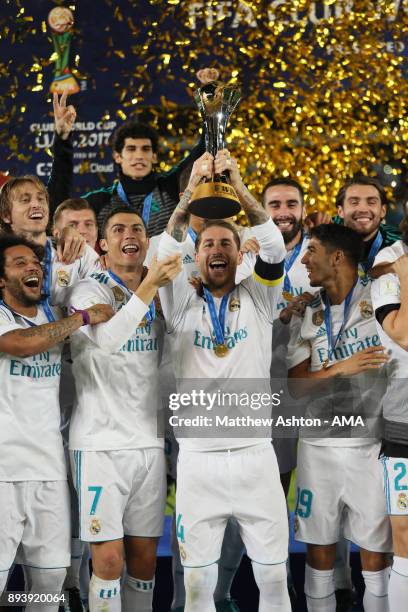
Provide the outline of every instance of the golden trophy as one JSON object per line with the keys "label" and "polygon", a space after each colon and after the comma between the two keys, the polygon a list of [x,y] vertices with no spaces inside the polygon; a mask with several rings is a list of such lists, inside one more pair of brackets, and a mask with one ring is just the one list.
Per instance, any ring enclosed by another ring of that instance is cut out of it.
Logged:
{"label": "golden trophy", "polygon": [[[240,89],[235,85],[225,84],[218,81],[213,81],[203,85],[195,92],[194,97],[202,117],[205,137],[206,151],[212,154],[214,159],[218,151],[225,148],[225,134],[228,121],[233,111],[239,103],[241,96]],[[194,190],[189,207],[190,212],[199,217],[211,219],[221,219],[235,216],[240,210],[240,203],[234,188],[229,184],[227,175],[213,175],[212,180],[200,183]]]}

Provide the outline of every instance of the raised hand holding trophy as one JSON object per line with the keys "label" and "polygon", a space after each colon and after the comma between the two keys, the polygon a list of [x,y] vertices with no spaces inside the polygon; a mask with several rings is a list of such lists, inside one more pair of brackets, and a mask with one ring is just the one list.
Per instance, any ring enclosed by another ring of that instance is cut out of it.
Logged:
{"label": "raised hand holding trophy", "polygon": [[[224,84],[217,80],[218,71],[211,69],[206,69],[197,74],[203,85],[196,91],[194,97],[202,117],[205,136],[206,151],[215,158],[218,151],[226,148],[225,139],[226,127],[230,116],[239,102],[241,97],[239,88],[234,85]],[[240,210],[240,204],[234,188],[229,184],[226,174],[218,175],[214,174],[212,179],[199,184],[193,192],[189,208],[191,213],[200,217],[212,219],[220,219],[235,216]]]}

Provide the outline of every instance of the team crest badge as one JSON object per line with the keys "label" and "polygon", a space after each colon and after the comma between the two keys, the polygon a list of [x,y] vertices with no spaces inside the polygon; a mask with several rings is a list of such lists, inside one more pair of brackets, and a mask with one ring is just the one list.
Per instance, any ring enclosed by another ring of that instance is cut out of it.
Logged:
{"label": "team crest badge", "polygon": [[365,319],[370,319],[373,315],[373,309],[372,304],[368,301],[364,300],[360,302],[360,312],[361,316]]}
{"label": "team crest badge", "polygon": [[125,299],[125,295],[123,291],[120,287],[116,286],[115,286],[111,288],[116,302],[122,303]]}
{"label": "team crest badge", "polygon": [[65,270],[61,270],[63,269],[57,271],[57,282],[60,287],[65,287],[69,286],[70,280],[70,273]]}
{"label": "team crest badge", "polygon": [[404,493],[400,493],[398,496],[397,505],[400,510],[407,510],[408,508],[408,498],[406,494]]}
{"label": "team crest badge", "polygon": [[319,310],[319,311],[313,313],[312,317],[312,321],[315,326],[321,326],[324,320],[324,315],[323,310]]}
{"label": "team crest badge", "polygon": [[90,531],[92,535],[96,535],[100,533],[101,529],[101,524],[99,519],[92,519],[90,526]]}
{"label": "team crest badge", "polygon": [[232,312],[238,311],[240,308],[240,300],[237,298],[231,298],[230,302],[229,303],[229,310]]}
{"label": "team crest badge", "polygon": [[183,561],[185,561],[187,557],[187,554],[184,548],[180,543],[179,546],[180,556]]}

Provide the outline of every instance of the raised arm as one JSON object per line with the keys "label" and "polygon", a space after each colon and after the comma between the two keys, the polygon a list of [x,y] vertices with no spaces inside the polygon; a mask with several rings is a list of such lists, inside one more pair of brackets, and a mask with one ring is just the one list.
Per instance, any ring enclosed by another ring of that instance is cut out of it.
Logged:
{"label": "raised arm", "polygon": [[71,138],[71,132],[75,123],[76,115],[75,109],[72,105],[66,106],[67,95],[65,92],[58,100],[58,94],[54,93],[53,100],[53,106],[55,125],[55,136],[53,144],[53,161],[51,173],[47,188],[48,189],[50,204],[50,215],[52,216],[55,210],[60,203],[71,196],[73,173],[73,148]]}
{"label": "raised arm", "polygon": [[194,162],[187,187],[180,199],[169,220],[167,227],[167,233],[180,243],[185,241],[189,224],[190,213],[188,208],[191,197],[194,190],[203,178],[211,178],[213,167],[213,158],[211,154],[206,152],[199,159]]}
{"label": "raised arm", "polygon": [[373,283],[372,292],[373,302],[375,309],[376,318],[388,336],[402,348],[408,351],[408,257],[404,254],[392,264],[394,275],[381,277]]}

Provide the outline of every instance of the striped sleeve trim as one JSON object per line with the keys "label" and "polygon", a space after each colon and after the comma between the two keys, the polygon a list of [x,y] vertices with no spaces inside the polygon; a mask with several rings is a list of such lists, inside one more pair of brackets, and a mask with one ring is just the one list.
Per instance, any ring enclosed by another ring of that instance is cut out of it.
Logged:
{"label": "striped sleeve trim", "polygon": [[255,272],[253,274],[254,279],[261,284],[272,287],[278,285],[283,282],[284,277],[283,274],[280,278],[272,280],[268,280],[261,277]]}
{"label": "striped sleeve trim", "polygon": [[274,284],[278,284],[281,280],[284,275],[284,259],[280,262],[276,263],[269,263],[265,262],[258,256],[255,264],[254,271],[254,276],[259,282],[264,281],[270,281]]}

